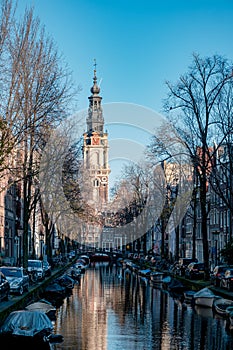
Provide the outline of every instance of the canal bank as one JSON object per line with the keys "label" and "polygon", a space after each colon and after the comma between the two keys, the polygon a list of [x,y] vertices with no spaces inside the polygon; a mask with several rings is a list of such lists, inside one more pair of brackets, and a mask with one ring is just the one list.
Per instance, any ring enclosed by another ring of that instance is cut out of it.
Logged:
{"label": "canal bank", "polygon": [[31,302],[40,298],[45,288],[55,279],[63,274],[73,263],[69,263],[69,264],[59,267],[56,268],[52,271],[51,276],[47,277],[43,281],[35,283],[36,284],[29,286],[29,291],[24,293],[22,296],[9,294],[9,300],[5,301],[1,301],[0,304],[0,326],[2,325],[6,317],[13,311],[17,310],[22,309]]}
{"label": "canal bank", "polygon": [[[206,287],[213,291],[216,295],[223,297],[227,299],[233,300],[233,292],[219,287],[215,287],[210,281],[200,280],[195,280],[193,279],[191,280],[167,270],[163,270],[152,267],[153,268],[146,266],[139,265],[132,261],[126,258],[125,263],[125,268],[128,268],[133,271],[137,274],[141,274],[142,270],[154,272],[159,272],[163,273],[163,276],[169,276],[175,279],[180,281],[184,286],[191,290],[198,291],[201,289],[206,288]],[[149,274],[146,276],[149,277]]]}
{"label": "canal bank", "polygon": [[233,300],[233,292],[229,291],[219,287],[214,287],[216,286],[212,285],[210,281],[198,280],[190,280],[183,277],[172,274],[171,275],[170,273],[171,277],[178,279],[186,286],[192,290],[198,291],[199,290],[206,287],[213,291],[216,295],[232,300]]}

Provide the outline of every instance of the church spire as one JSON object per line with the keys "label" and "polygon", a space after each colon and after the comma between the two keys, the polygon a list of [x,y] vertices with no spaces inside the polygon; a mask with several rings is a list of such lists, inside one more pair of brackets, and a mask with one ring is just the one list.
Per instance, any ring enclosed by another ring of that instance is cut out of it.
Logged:
{"label": "church spire", "polygon": [[100,90],[99,86],[97,84],[96,68],[97,64],[96,65],[96,60],[94,60],[94,70],[93,85],[90,90],[92,94],[89,98],[88,96],[89,101],[89,105],[87,121],[87,132],[97,132],[102,135],[103,133],[104,125],[104,121],[102,113],[102,109],[101,102],[102,98],[103,97],[99,96]]}
{"label": "church spire", "polygon": [[97,84],[96,68],[97,65],[96,60],[95,58],[94,60],[94,68],[95,66],[94,70],[93,85],[90,90],[93,95],[98,95],[100,93],[100,89],[98,85]]}
{"label": "church spire", "polygon": [[[86,121],[87,125],[87,130],[83,135],[83,147],[84,173],[84,178],[85,190],[88,195],[88,203],[94,208],[99,211],[103,210],[108,202],[108,187],[110,168],[108,162],[108,133],[103,131],[104,129],[104,121],[102,108],[101,104],[102,98],[99,94],[100,90],[99,86],[97,85],[96,68],[96,62],[95,60],[94,69],[93,85],[91,88],[91,96],[88,97],[89,101],[89,107]],[[98,235],[94,235],[95,239]]]}

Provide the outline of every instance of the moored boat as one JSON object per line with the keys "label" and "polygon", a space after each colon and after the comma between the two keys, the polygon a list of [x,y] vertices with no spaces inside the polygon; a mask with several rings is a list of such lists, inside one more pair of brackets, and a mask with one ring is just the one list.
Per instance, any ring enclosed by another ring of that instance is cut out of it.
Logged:
{"label": "moored boat", "polygon": [[162,288],[166,290],[168,289],[169,282],[170,284],[172,279],[171,277],[172,276],[164,276],[162,279]]}
{"label": "moored boat", "polygon": [[105,253],[96,253],[90,256],[90,262],[110,262],[111,259],[109,255]]}
{"label": "moored boat", "polygon": [[149,269],[140,269],[142,270],[138,270],[138,273],[140,276],[149,278],[151,273],[151,270]]}
{"label": "moored boat", "polygon": [[84,260],[80,259],[78,259],[74,265],[75,268],[79,271],[80,271],[81,274],[85,273],[86,270],[88,266]]}
{"label": "moored boat", "polygon": [[226,311],[226,317],[229,317],[232,312],[233,314],[233,306],[229,305],[231,306],[227,306]]}
{"label": "moored boat", "polygon": [[57,278],[55,281],[56,282],[61,285],[61,286],[66,288],[66,292],[69,293],[74,287],[75,283],[74,278],[71,277],[67,274],[63,274],[62,276]]}
{"label": "moored boat", "polygon": [[51,320],[55,320],[56,318],[56,307],[55,307],[48,301],[43,301],[41,300],[30,304],[25,307],[26,310],[31,311],[40,311],[45,313],[50,319]]}
{"label": "moored boat", "polygon": [[9,348],[18,348],[39,350],[50,348],[49,344],[53,342],[62,342],[64,338],[60,335],[57,335],[53,333],[54,328],[52,322],[49,318],[45,313],[40,311],[18,310],[10,313],[4,322],[0,329],[0,336],[2,345],[6,343]]}
{"label": "moored boat", "polygon": [[49,301],[54,305],[58,306],[58,305],[62,304],[63,300],[66,296],[67,295],[67,291],[66,287],[62,286],[58,283],[57,282],[53,282],[46,287],[43,293],[43,297],[47,299]]}
{"label": "moored boat", "polygon": [[199,305],[201,306],[208,307],[212,308],[213,307],[213,303],[216,298],[219,298],[207,287],[206,287],[196,292],[193,296],[195,305]]}
{"label": "moored boat", "polygon": [[187,288],[182,282],[176,279],[174,279],[172,278],[170,282],[167,285],[167,290],[172,293],[177,294],[183,294],[183,293]]}
{"label": "moored boat", "polygon": [[[233,309],[233,300],[228,299],[220,297],[218,298],[216,298],[213,303],[213,310],[218,314],[224,317],[228,317],[228,315],[229,311]],[[228,308],[231,307],[232,307],[232,309]]]}
{"label": "moored boat", "polygon": [[212,319],[213,317],[213,308],[208,307],[200,305],[194,305],[194,307],[193,308],[196,313],[203,318],[208,318]]}
{"label": "moored boat", "polygon": [[226,311],[227,317],[227,328],[231,331],[233,331],[233,310],[232,306],[229,306]]}
{"label": "moored boat", "polygon": [[153,283],[161,283],[164,275],[164,273],[159,271],[152,271],[150,274],[150,281]]}
{"label": "moored boat", "polygon": [[166,285],[167,285],[171,282],[172,278],[171,276],[167,275],[168,276],[164,276],[162,279],[162,282]]}
{"label": "moored boat", "polygon": [[197,291],[191,290],[185,290],[183,293],[185,301],[189,303],[191,303],[195,300],[194,299],[193,297],[196,292]]}
{"label": "moored boat", "polygon": [[84,261],[85,261],[86,265],[88,266],[90,263],[90,259],[88,255],[82,255],[78,258],[80,259]]}
{"label": "moored boat", "polygon": [[148,281],[148,278],[144,276],[139,276],[140,280],[140,282],[144,284],[145,285],[147,285]]}
{"label": "moored boat", "polygon": [[77,267],[74,265],[72,266],[68,269],[66,273],[67,273],[67,275],[77,282],[80,283],[81,273],[82,275],[81,269]]}

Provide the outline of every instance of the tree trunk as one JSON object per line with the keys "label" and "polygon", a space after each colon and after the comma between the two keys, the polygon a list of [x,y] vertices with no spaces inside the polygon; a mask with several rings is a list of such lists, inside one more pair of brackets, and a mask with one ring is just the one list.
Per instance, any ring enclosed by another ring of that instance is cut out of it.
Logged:
{"label": "tree trunk", "polygon": [[180,228],[178,224],[177,227],[175,229],[175,241],[176,239],[175,244],[175,261],[178,261],[179,259],[179,254],[180,238],[179,240],[180,234]]}
{"label": "tree trunk", "polygon": [[28,267],[28,239],[29,217],[28,213],[27,196],[27,182],[24,178],[23,185],[24,204],[23,209],[23,267],[26,268]]}
{"label": "tree trunk", "polygon": [[201,226],[202,233],[203,247],[203,255],[205,270],[205,279],[208,280],[209,278],[209,244],[208,240],[207,221],[207,214],[208,216],[207,210],[206,189],[207,183],[206,181],[202,179],[200,189],[200,195],[201,215],[201,219],[202,217]]}

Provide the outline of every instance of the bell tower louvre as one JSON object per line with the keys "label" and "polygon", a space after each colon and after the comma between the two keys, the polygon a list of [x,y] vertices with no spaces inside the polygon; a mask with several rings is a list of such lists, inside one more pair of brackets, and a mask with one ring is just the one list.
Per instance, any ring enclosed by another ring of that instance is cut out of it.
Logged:
{"label": "bell tower louvre", "polygon": [[103,112],[101,104],[102,98],[99,94],[100,92],[100,88],[97,84],[96,69],[96,62],[95,65],[93,81],[93,85],[90,90],[92,95],[88,97],[89,101],[89,107],[86,122],[87,126],[87,130],[83,135],[83,154],[84,168],[86,179],[86,187],[87,199],[90,205],[94,206],[94,209],[103,210],[108,202],[109,180],[110,169],[108,162],[108,133],[104,131],[104,123]]}

